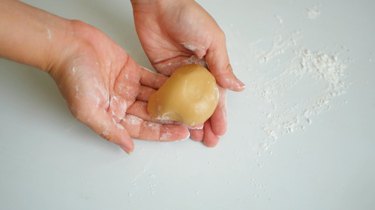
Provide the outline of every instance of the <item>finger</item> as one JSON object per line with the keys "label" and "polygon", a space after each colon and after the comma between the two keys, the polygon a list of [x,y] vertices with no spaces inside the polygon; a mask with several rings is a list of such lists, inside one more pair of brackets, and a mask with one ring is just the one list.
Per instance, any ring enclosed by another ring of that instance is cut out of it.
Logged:
{"label": "finger", "polygon": [[174,57],[154,63],[153,64],[153,65],[157,71],[163,74],[163,75],[170,76],[175,70],[176,69],[182,65],[184,61],[188,59],[190,57],[187,55],[181,55]]}
{"label": "finger", "polygon": [[213,147],[217,145],[219,138],[218,136],[217,136],[213,133],[210,120],[209,120],[205,122],[204,130],[203,143],[208,147]]}
{"label": "finger", "polygon": [[[165,120],[157,119],[152,118],[149,114],[147,110],[147,103],[142,101],[136,101],[128,108],[127,113],[133,115],[142,119],[146,121],[154,122],[162,124],[169,124],[178,125],[182,125],[181,123],[174,121]],[[197,129],[200,127],[196,126],[195,126],[191,128],[193,129]],[[200,125],[201,128],[204,125]]]}
{"label": "finger", "polygon": [[216,136],[220,136],[224,135],[227,129],[226,109],[226,90],[220,87],[219,88],[220,96],[219,101],[214,113],[213,114],[210,119],[211,123],[212,130],[213,132]]}
{"label": "finger", "polygon": [[136,116],[128,114],[125,119],[122,123],[126,128],[131,136],[138,139],[147,140],[171,141],[182,140],[188,138],[190,134],[189,134],[188,130],[185,126],[179,125],[165,125],[144,120]]}
{"label": "finger", "polygon": [[123,100],[127,102],[127,106],[131,105],[133,103],[137,96],[139,92],[139,86],[141,74],[139,72],[139,66],[133,59],[129,57],[127,61],[118,75],[113,75],[117,77],[113,78],[112,79],[114,83],[109,85],[113,86],[113,92],[118,96],[120,96]]}
{"label": "finger", "polygon": [[188,129],[191,130],[199,130],[203,129],[204,125],[205,124],[200,124],[198,125],[192,126],[188,126]]}
{"label": "finger", "polygon": [[147,111],[147,103],[145,102],[140,101],[136,101],[128,108],[127,113],[128,114],[133,115],[144,120],[148,121],[152,121],[151,117],[150,116]]}
{"label": "finger", "polygon": [[201,142],[203,139],[204,134],[203,129],[193,129],[195,130],[190,129],[189,132],[190,130],[190,138],[195,141]]}
{"label": "finger", "polygon": [[161,73],[164,75],[169,76],[179,67],[183,65],[190,64],[198,64],[204,66],[206,66],[206,62],[205,60],[194,55],[188,54],[190,55],[184,55],[178,56],[162,61],[158,62],[153,64],[156,69]]}
{"label": "finger", "polygon": [[206,57],[206,61],[210,70],[215,77],[219,85],[225,88],[236,91],[240,91],[244,89],[245,85],[235,76],[232,70],[227,52],[224,33],[221,33],[218,39],[214,40],[207,52]]}
{"label": "finger", "polygon": [[162,85],[166,81],[167,77],[161,74],[154,72],[143,67],[141,67],[141,77],[140,81],[142,85],[148,86],[155,89],[159,89]]}
{"label": "finger", "polygon": [[137,99],[141,101],[146,101],[144,102],[148,101],[149,97],[154,93],[156,92],[156,90],[152,88],[144,86],[141,86],[139,90],[139,94],[137,95]]}
{"label": "finger", "polygon": [[133,151],[134,147],[133,142],[128,133],[122,125],[117,123],[105,110],[85,111],[89,109],[83,108],[85,109],[77,109],[79,110],[76,115],[78,119],[87,125],[93,130],[101,136],[106,139],[120,146],[125,152],[129,153]]}

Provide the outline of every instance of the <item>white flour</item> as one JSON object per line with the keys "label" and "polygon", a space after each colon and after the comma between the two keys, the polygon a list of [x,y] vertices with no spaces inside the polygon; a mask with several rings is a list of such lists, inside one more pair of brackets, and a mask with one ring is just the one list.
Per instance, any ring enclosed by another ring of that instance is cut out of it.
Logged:
{"label": "white flour", "polygon": [[126,119],[129,124],[132,125],[140,125],[143,121],[142,119],[136,116],[132,115],[128,114],[130,115],[126,115]]}
{"label": "white flour", "polygon": [[[288,133],[303,129],[308,125],[312,123],[312,118],[317,115],[322,111],[330,108],[330,103],[333,98],[344,93],[346,86],[343,80],[346,66],[343,61],[339,60],[337,55],[328,54],[323,52],[309,50],[304,48],[294,51],[294,56],[289,64],[290,66],[285,69],[278,75],[271,80],[265,81],[262,85],[258,84],[257,88],[258,94],[271,107],[267,116],[267,121],[263,128],[270,139],[276,139]],[[295,97],[295,101],[290,99]],[[313,92],[304,92],[309,90]]]}
{"label": "white flour", "polygon": [[319,6],[314,6],[314,7],[306,9],[307,13],[307,17],[312,20],[319,18],[319,17],[321,14]]}
{"label": "white flour", "polygon": [[[258,155],[266,151],[270,153],[269,149],[279,138],[297,131],[301,131],[308,127],[319,114],[331,107],[331,103],[334,98],[344,93],[347,86],[345,82],[345,71],[348,62],[343,60],[338,52],[329,52],[321,50],[311,50],[305,47],[301,44],[302,36],[301,32],[297,31],[289,35],[278,34],[273,39],[272,46],[266,48],[263,40],[250,44],[247,54],[246,63],[237,64],[234,69],[244,69],[240,65],[246,65],[245,81],[249,86],[248,94],[245,101],[252,101],[258,103],[259,112],[257,118],[250,124],[259,126],[263,133],[264,138],[259,142]],[[243,116],[247,119],[251,119],[255,116]]]}
{"label": "white flour", "polygon": [[284,22],[284,21],[281,16],[277,15],[273,16],[278,20],[279,24],[283,24]]}
{"label": "white flour", "polygon": [[52,39],[52,33],[50,29],[48,28],[46,28],[47,34],[47,38],[50,42]]}

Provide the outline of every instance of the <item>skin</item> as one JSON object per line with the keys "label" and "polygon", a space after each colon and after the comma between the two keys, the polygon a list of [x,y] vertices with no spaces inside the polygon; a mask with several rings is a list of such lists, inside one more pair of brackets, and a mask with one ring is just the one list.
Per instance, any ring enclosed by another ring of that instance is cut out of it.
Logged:
{"label": "skin", "polygon": [[[139,65],[120,47],[100,31],[89,25],[80,21],[68,20],[30,6],[18,1],[4,0],[0,2],[0,28],[5,29],[0,31],[0,56],[5,58],[36,67],[48,73],[54,79],[74,116],[104,138],[118,145],[129,154],[134,148],[132,138],[148,140],[171,141],[185,139],[190,135],[186,126],[173,124],[163,124],[152,120],[146,111],[147,98],[163,84],[173,68],[192,61],[191,55],[196,55],[194,62],[206,61],[211,71],[215,76],[219,85],[223,87],[221,93],[227,88],[236,91],[244,89],[244,85],[235,78],[231,70],[226,52],[224,35],[213,19],[195,2],[186,0],[174,1],[132,1],[137,30],[144,49],[156,69],[162,74],[152,73]],[[226,126],[225,117],[225,101],[222,96],[218,107],[211,119],[205,123],[205,128],[191,131],[192,139],[203,140],[208,147],[216,144],[219,136],[225,133]],[[191,23],[191,17],[199,18],[201,22],[198,27]],[[197,27],[192,29],[196,34],[181,30],[181,28]],[[156,6],[152,12],[151,6]]]}
{"label": "skin", "polygon": [[225,134],[227,126],[226,118],[225,95],[226,89],[237,91],[242,91],[246,86],[234,76],[227,53],[225,37],[223,32],[214,20],[199,4],[192,0],[132,0],[135,24],[143,48],[155,69],[168,77],[175,69],[181,65],[189,63],[198,63],[207,65],[221,87],[220,90],[221,96],[218,107],[211,118],[205,122],[203,129],[190,129],[191,138],[197,141],[202,141],[205,145],[210,147],[214,146],[218,143],[219,137]]}
{"label": "skin", "polygon": [[17,1],[4,1],[0,2],[0,28],[7,28],[7,30],[0,30],[0,56],[37,67],[50,74],[57,84],[71,111],[74,116],[104,138],[118,145],[127,152],[131,152],[134,147],[132,138],[152,140],[170,141],[184,139],[189,136],[187,128],[181,125],[166,125],[150,121],[144,109],[149,96],[164,83],[166,77],[160,74],[152,73],[139,66],[126,52],[97,29],[82,22],[67,20],[50,14]]}

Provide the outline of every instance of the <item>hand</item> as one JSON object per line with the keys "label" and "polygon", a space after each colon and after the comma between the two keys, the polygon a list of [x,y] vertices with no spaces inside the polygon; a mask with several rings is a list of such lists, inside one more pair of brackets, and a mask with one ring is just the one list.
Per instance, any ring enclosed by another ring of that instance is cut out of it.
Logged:
{"label": "hand", "polygon": [[148,140],[157,140],[166,141],[183,139],[189,136],[187,128],[181,125],[163,125],[156,122],[151,122],[146,110],[146,103],[149,96],[165,81],[166,77],[162,75],[151,72],[141,67],[118,46],[102,33],[94,28],[81,22],[72,21],[73,37],[66,38],[67,47],[59,52],[60,59],[52,62],[50,73],[58,85],[60,90],[65,98],[73,115],[91,128],[97,133],[112,142],[117,144],[127,152],[133,151],[133,144],[131,137]]}
{"label": "hand", "polygon": [[201,141],[208,146],[215,146],[220,136],[226,132],[226,115],[224,94],[226,89],[230,89],[236,91],[240,91],[244,89],[244,84],[235,77],[232,71],[227,52],[224,33],[210,15],[198,4],[194,1],[190,0],[132,0],[134,14],[135,24],[141,43],[147,55],[155,69],[165,75],[170,75],[178,66],[189,63],[199,63],[203,65],[207,64],[211,72],[215,77],[218,83],[221,87],[221,98],[217,108],[212,117],[204,124],[204,128],[200,130],[191,130],[191,138],[195,140]]}

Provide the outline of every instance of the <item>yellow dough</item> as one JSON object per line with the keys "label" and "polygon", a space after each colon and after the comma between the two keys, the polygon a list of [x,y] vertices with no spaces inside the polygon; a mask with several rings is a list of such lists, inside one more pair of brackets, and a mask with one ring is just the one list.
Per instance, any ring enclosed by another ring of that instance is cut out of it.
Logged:
{"label": "yellow dough", "polygon": [[219,91],[214,77],[207,69],[199,65],[193,64],[189,64],[178,68],[162,86],[160,89],[150,96],[147,109],[152,118],[164,121],[176,121],[181,122],[187,125],[192,126],[203,124],[213,113],[218,103],[219,97]]}

